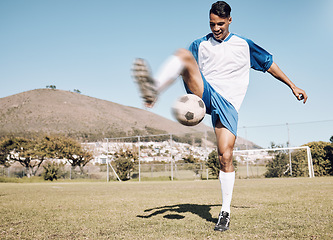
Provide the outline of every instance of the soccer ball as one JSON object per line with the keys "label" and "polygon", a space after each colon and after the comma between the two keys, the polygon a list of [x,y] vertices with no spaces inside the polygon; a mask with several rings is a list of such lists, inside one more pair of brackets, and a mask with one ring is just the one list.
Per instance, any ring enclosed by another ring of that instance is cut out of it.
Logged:
{"label": "soccer ball", "polygon": [[174,104],[172,110],[172,112],[177,121],[182,124],[188,126],[193,126],[199,124],[203,119],[205,115],[206,111],[206,107],[202,99],[199,97],[193,94],[186,94],[178,99]]}

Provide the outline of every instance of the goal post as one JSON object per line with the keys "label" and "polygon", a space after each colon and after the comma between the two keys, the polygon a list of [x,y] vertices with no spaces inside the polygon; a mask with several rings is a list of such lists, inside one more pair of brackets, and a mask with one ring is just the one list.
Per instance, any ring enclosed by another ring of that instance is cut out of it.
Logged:
{"label": "goal post", "polygon": [[274,153],[276,154],[280,152],[288,153],[289,155],[289,164],[287,164],[287,168],[288,167],[284,173],[290,171],[290,175],[292,176],[292,169],[291,152],[296,152],[301,150],[305,150],[306,151],[305,155],[307,162],[307,168],[308,174],[310,178],[314,177],[313,163],[311,153],[310,147],[306,146],[303,146],[299,147],[291,147],[277,148],[261,149],[239,150],[235,150],[233,151],[234,155],[235,158],[236,156],[236,160],[245,162],[247,167],[247,176],[248,174],[248,167],[250,162],[254,162],[259,160],[266,161],[266,162],[272,160],[274,156],[275,155],[271,153]]}

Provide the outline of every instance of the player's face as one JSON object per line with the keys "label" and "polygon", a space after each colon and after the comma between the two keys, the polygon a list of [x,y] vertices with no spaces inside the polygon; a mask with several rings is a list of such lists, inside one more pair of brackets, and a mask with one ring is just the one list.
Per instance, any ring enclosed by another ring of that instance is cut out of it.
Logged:
{"label": "player's face", "polygon": [[229,32],[229,25],[231,24],[232,20],[232,18],[230,17],[226,18],[222,18],[214,14],[210,14],[210,27],[212,32],[217,40],[223,40],[228,36]]}

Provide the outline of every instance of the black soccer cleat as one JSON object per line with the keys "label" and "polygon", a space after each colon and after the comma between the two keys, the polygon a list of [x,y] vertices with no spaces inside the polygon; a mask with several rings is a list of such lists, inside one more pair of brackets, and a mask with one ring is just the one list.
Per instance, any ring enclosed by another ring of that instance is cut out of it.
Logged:
{"label": "black soccer cleat", "polygon": [[224,231],[229,230],[230,220],[230,214],[227,212],[223,211],[219,214],[218,219],[218,221],[214,228],[215,231],[222,231],[220,232]]}

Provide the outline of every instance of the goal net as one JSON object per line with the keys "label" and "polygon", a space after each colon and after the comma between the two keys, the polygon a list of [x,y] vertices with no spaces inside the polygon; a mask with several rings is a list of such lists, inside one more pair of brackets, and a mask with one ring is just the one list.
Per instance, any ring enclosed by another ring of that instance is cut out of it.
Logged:
{"label": "goal net", "polygon": [[238,177],[258,177],[262,176],[269,177],[278,177],[291,176],[296,177],[305,176],[314,177],[313,165],[310,148],[306,146],[301,147],[290,147],[282,148],[262,149],[240,150],[234,150],[234,157],[237,163]]}

